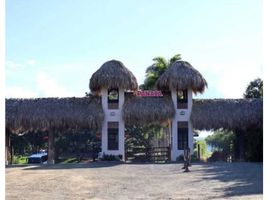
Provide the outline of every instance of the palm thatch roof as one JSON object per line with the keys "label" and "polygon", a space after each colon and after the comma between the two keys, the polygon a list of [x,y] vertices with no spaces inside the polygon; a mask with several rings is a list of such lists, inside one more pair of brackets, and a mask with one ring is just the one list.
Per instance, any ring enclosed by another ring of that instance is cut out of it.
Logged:
{"label": "palm thatch roof", "polygon": [[26,99],[6,99],[6,128],[13,132],[19,133],[36,130],[46,130],[50,128],[53,128],[61,130],[64,129],[101,129],[103,118],[104,120],[104,114],[100,102],[100,98],[94,97],[87,97],[83,98],[48,98]]}
{"label": "palm thatch roof", "polygon": [[[48,98],[26,99],[6,99],[6,128],[13,132],[19,133],[37,130],[46,130],[50,128],[59,130],[76,129],[90,129],[99,130],[101,129],[104,116],[100,99],[99,97],[92,96],[81,98]],[[195,129],[203,130],[218,129],[222,128],[231,130],[238,129],[245,129],[251,127],[262,127],[263,121],[263,101],[260,99],[199,99],[193,101],[191,119]],[[164,122],[174,117],[175,112],[175,108],[170,97],[166,96],[162,97],[138,97],[132,96],[126,98],[122,111],[123,117],[127,125],[144,125],[150,123],[155,123]]]}
{"label": "palm thatch roof", "polygon": [[200,72],[199,72],[191,66],[191,64],[185,61],[177,61],[171,65],[159,78],[157,81],[156,85],[158,89],[165,91],[165,90],[169,90],[169,91],[173,89],[178,90],[184,90],[190,88],[191,88],[194,93],[198,92],[203,93],[203,92],[207,86],[207,82],[206,81],[203,77]]}
{"label": "palm thatch roof", "polygon": [[193,127],[200,130],[220,129],[221,128],[232,130],[239,129],[245,129],[251,127],[256,127],[260,128],[263,124],[263,103],[262,99],[203,99],[203,100],[199,99],[193,101],[193,105],[192,110],[191,119],[193,123]]}
{"label": "palm thatch roof", "polygon": [[110,88],[108,89],[115,88],[123,88],[129,90],[137,90],[138,86],[137,81],[135,77],[132,73],[132,72],[127,69],[120,61],[115,60],[111,60],[104,63],[92,76],[90,80],[90,86],[89,84],[90,89],[92,92],[96,92],[100,91],[101,88]]}
{"label": "palm thatch roof", "polygon": [[175,108],[171,98],[169,97],[130,97],[125,99],[127,100],[126,101],[123,107],[123,118],[127,125],[145,125],[151,123],[155,123],[164,122],[168,120],[173,118],[175,114]]}

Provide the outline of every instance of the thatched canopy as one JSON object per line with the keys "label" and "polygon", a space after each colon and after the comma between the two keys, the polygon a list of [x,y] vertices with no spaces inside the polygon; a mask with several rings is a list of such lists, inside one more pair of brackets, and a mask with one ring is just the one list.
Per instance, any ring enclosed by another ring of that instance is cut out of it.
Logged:
{"label": "thatched canopy", "polygon": [[138,86],[137,81],[135,77],[132,73],[132,72],[127,69],[120,61],[114,60],[110,60],[112,61],[105,62],[92,76],[90,80],[90,86],[89,84],[90,89],[92,92],[96,92],[100,91],[101,88],[123,88],[129,90],[137,90]]}
{"label": "thatched canopy", "polygon": [[177,61],[171,65],[159,78],[156,84],[157,88],[164,91],[165,90],[169,90],[169,91],[173,89],[178,90],[182,90],[186,89],[191,88],[194,93],[200,92],[201,94],[204,90],[206,86],[207,88],[207,83],[205,79],[203,77],[200,72],[199,72],[191,66],[192,65],[185,61]]}
{"label": "thatched canopy", "polygon": [[155,123],[164,122],[168,120],[173,118],[175,114],[175,108],[172,101],[170,97],[131,97],[127,98],[125,103],[123,107],[123,118],[127,125],[145,125],[151,123]]}
{"label": "thatched canopy", "polygon": [[100,98],[94,97],[86,97],[84,98],[48,98],[26,99],[6,99],[6,128],[13,132],[22,133],[22,132],[38,130],[46,130],[50,128],[55,128],[59,130],[68,129],[101,129],[103,118],[104,120],[104,114],[100,102]]}
{"label": "thatched canopy", "polygon": [[206,129],[204,130],[217,129],[222,128],[231,130],[238,129],[245,129],[251,127],[262,127],[263,123],[263,103],[262,99],[203,99],[203,100],[199,99],[193,101],[193,106],[192,110],[191,119],[193,123],[193,127],[200,130]]}

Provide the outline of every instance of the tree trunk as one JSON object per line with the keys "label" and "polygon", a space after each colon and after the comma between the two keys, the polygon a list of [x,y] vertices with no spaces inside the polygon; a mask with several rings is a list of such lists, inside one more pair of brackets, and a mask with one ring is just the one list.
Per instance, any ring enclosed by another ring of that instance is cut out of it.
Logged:
{"label": "tree trunk", "polygon": [[200,144],[197,144],[198,149],[197,153],[198,157],[197,155],[199,162],[201,160],[200,149]]}
{"label": "tree trunk", "polygon": [[55,164],[55,157],[54,159],[55,154],[55,150],[54,137],[54,130],[50,129],[48,132],[48,164]]}
{"label": "tree trunk", "polygon": [[6,131],[6,134],[5,147],[6,154],[5,155],[6,165],[12,164],[11,161],[11,146],[10,137],[10,133],[7,129]]}

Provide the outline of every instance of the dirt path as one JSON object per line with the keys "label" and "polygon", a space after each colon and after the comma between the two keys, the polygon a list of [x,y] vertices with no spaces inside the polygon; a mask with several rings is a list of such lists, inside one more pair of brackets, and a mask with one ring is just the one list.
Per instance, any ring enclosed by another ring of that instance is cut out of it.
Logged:
{"label": "dirt path", "polygon": [[182,164],[127,164],[105,163],[92,163],[90,164],[72,164],[48,166],[38,166],[16,167],[6,168],[6,199],[28,199],[32,200],[37,199],[51,199],[55,200],[62,199],[115,199],[117,200],[136,199],[200,199],[262,199],[262,164],[252,163],[230,163],[196,164],[192,165],[190,173],[185,173],[181,170]]}

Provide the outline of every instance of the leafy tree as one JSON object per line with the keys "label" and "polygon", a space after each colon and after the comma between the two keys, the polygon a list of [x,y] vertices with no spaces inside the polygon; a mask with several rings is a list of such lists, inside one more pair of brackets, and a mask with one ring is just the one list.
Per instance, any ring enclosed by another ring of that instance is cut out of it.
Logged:
{"label": "leafy tree", "polygon": [[47,149],[47,142],[45,138],[48,135],[46,134],[48,133],[39,131],[40,132],[30,132],[26,133],[23,135],[11,134],[10,139],[11,139],[11,143],[14,151],[14,154],[19,155],[25,155],[34,153],[39,152],[40,149]]}
{"label": "leafy tree", "polygon": [[207,145],[206,141],[203,139],[204,140],[199,140],[194,143],[194,151],[197,156],[198,152],[198,144],[200,148],[200,157],[202,158],[206,158],[208,156]]}
{"label": "leafy tree", "polygon": [[155,84],[158,78],[167,70],[170,65],[179,60],[181,60],[181,54],[177,54],[172,57],[172,58],[168,60],[163,57],[157,57],[153,58],[154,63],[146,69],[146,77],[144,81],[144,84],[140,85],[140,88],[146,90],[153,89],[155,88]]}
{"label": "leafy tree", "polygon": [[161,125],[157,125],[149,124],[150,125],[140,126],[134,126],[136,125],[126,127],[126,132],[127,134],[125,142],[126,142],[126,149],[133,151],[135,153],[145,153],[145,159],[148,160],[150,159],[150,151],[152,147],[152,145],[151,143],[156,134],[158,134],[158,137],[161,137],[161,132],[163,131],[163,127]]}
{"label": "leafy tree", "polygon": [[[263,160],[263,130],[262,128],[250,127],[245,132],[244,137],[244,141],[239,141],[238,135],[236,133],[236,135],[238,142],[243,144],[244,148],[244,157],[246,161],[253,161],[262,162]],[[244,94],[244,98],[263,98],[263,82],[264,81],[259,78],[256,79],[250,82]]]}
{"label": "leafy tree", "polygon": [[259,78],[256,79],[250,82],[244,94],[244,98],[263,98],[263,81]]}
{"label": "leafy tree", "polygon": [[231,155],[233,150],[233,145],[235,136],[233,132],[221,130],[219,130],[213,133],[213,134],[206,137],[205,140],[207,143],[208,144],[212,146],[213,151],[220,151],[227,155]]}

